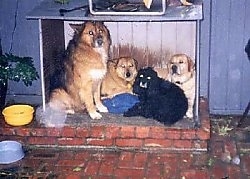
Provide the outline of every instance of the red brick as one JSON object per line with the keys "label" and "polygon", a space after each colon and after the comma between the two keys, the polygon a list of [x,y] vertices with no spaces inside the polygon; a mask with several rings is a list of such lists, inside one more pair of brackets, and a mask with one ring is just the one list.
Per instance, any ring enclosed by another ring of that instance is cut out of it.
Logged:
{"label": "red brick", "polygon": [[208,141],[194,140],[193,141],[193,145],[192,143],[193,147],[193,148],[200,149],[208,150]]}
{"label": "red brick", "polygon": [[91,175],[96,175],[98,171],[100,166],[100,162],[98,161],[89,161],[87,164],[87,165],[84,171],[86,173],[84,174]]}
{"label": "red brick", "polygon": [[104,138],[105,134],[104,136],[104,128],[106,127],[102,126],[92,126],[90,132],[90,137],[95,138]]}
{"label": "red brick", "polygon": [[15,128],[11,128],[7,127],[6,128],[2,128],[1,131],[1,135],[16,135],[16,132]]}
{"label": "red brick", "polygon": [[119,160],[118,165],[117,163],[118,168],[133,168],[133,161],[125,161]]}
{"label": "red brick", "polygon": [[136,138],[148,138],[149,136],[150,127],[136,127]]}
{"label": "red brick", "polygon": [[210,139],[210,132],[208,131],[204,131],[206,130],[198,129],[200,130],[197,130],[196,134],[198,139],[199,138],[201,140],[206,140]]}
{"label": "red brick", "polygon": [[163,147],[165,148],[173,146],[172,145],[172,140],[164,139],[145,139],[145,143],[144,146],[147,147],[161,147],[159,148]]}
{"label": "red brick", "polygon": [[120,136],[120,133],[121,127],[113,126],[108,126],[106,129],[106,133],[105,134],[106,138],[112,138],[110,139],[116,138]]}
{"label": "red brick", "polygon": [[148,158],[148,162],[151,166],[151,164],[157,165],[156,164],[158,165],[167,164],[176,166],[179,160],[179,155],[181,154],[177,153],[166,153],[163,155],[164,154],[153,153],[151,154],[150,154]]}
{"label": "red brick", "polygon": [[181,130],[174,130],[168,129],[170,130],[166,130],[166,136],[164,136],[168,139],[181,139]]}
{"label": "red brick", "polygon": [[150,130],[150,135],[149,133],[150,137],[150,138],[159,139],[164,139],[166,136],[165,128],[163,127],[151,127]]}
{"label": "red brick", "polygon": [[89,151],[78,151],[75,155],[75,159],[82,160],[88,160],[92,157],[91,156]]}
{"label": "red brick", "polygon": [[213,164],[211,171],[212,178],[213,177],[217,179],[218,178],[225,178],[227,176],[227,172],[225,166],[221,164]]}
{"label": "red brick", "polygon": [[25,128],[19,127],[21,128],[16,128],[16,134],[20,136],[30,136],[30,129],[29,128]]}
{"label": "red brick", "polygon": [[113,144],[113,139],[103,139],[93,138],[89,138],[87,139],[87,143],[88,145],[103,146],[112,146]]}
{"label": "red brick", "polygon": [[137,168],[144,168],[146,164],[145,160],[146,162],[147,160],[147,156],[148,158],[147,153],[136,153],[134,157],[134,159],[133,166]]}
{"label": "red brick", "polygon": [[231,156],[233,156],[234,157],[237,153],[236,145],[235,141],[231,140],[229,141],[224,141],[224,148],[225,152],[229,152]]}
{"label": "red brick", "polygon": [[229,177],[230,175],[230,178],[240,179],[241,177],[241,172],[242,174],[240,167],[238,166],[232,165],[228,165],[227,168],[227,172]]}
{"label": "red brick", "polygon": [[113,164],[105,163],[107,162],[102,162],[99,170],[99,174],[104,175],[112,175],[113,174],[114,168],[115,166]]}
{"label": "red brick", "polygon": [[32,137],[33,136],[47,136],[47,128],[35,128],[33,129],[32,129],[30,133]]}
{"label": "red brick", "polygon": [[124,126],[122,127],[121,128],[121,136],[119,137],[124,138],[134,138],[135,136],[135,127],[133,126]]}
{"label": "red brick", "polygon": [[181,139],[195,139],[196,137],[196,131],[194,130],[182,130],[181,133]]}
{"label": "red brick", "polygon": [[80,179],[83,177],[80,176],[80,172],[79,174],[67,174],[67,176],[65,176],[65,179]]}
{"label": "red brick", "polygon": [[119,160],[126,161],[133,161],[134,157],[134,153],[132,152],[122,152],[119,157]]}
{"label": "red brick", "polygon": [[141,147],[143,143],[143,141],[139,139],[116,139],[115,144],[120,147]]}
{"label": "red brick", "polygon": [[58,154],[60,159],[73,159],[75,155],[75,153],[76,152],[67,150],[65,151],[59,152]]}
{"label": "red brick", "polygon": [[119,178],[125,178],[129,177],[138,178],[143,178],[144,174],[144,170],[140,169],[132,169],[122,168],[118,168],[114,171],[114,175]]}
{"label": "red brick", "polygon": [[164,178],[166,179],[173,178],[177,178],[178,174],[177,173],[179,169],[179,167],[175,164],[171,164],[169,165],[165,165],[163,170]]}
{"label": "red brick", "polygon": [[63,129],[59,128],[47,128],[47,135],[50,136],[60,137],[61,135],[61,130]]}
{"label": "red brick", "polygon": [[57,141],[55,137],[28,137],[28,142],[29,144],[38,145],[55,145],[58,143],[56,143]]}
{"label": "red brick", "polygon": [[162,172],[163,168],[163,165],[153,164],[155,165],[151,165],[147,167],[149,168],[146,170],[146,175],[148,179],[163,179],[163,175],[162,177],[163,171]]}
{"label": "red brick", "polygon": [[186,148],[187,149],[192,147],[192,141],[190,140],[173,140],[173,147],[180,148]]}
{"label": "red brick", "polygon": [[89,129],[88,128],[84,128],[78,127],[74,130],[76,130],[76,137],[89,137],[90,136],[89,133]]}
{"label": "red brick", "polygon": [[61,137],[63,138],[58,138],[58,145],[83,145],[85,143],[85,139],[81,138],[75,138],[65,137]]}
{"label": "red brick", "polygon": [[207,171],[205,171],[194,169],[190,170],[192,169],[181,172],[181,177],[185,177],[185,179],[193,179],[197,178],[198,179],[209,179],[210,177],[208,175]]}
{"label": "red brick", "polygon": [[70,167],[74,166],[77,167],[78,166],[82,166],[86,163],[85,162],[81,160],[71,159],[61,159],[63,160],[59,160],[56,164],[56,166],[72,166]]}
{"label": "red brick", "polygon": [[244,172],[245,173],[248,175],[250,175],[250,155],[248,154],[246,154],[242,156],[241,159],[241,165]]}
{"label": "red brick", "polygon": [[69,127],[66,127],[62,128],[62,129],[61,133],[62,137],[74,137],[75,135],[75,128]]}
{"label": "red brick", "polygon": [[210,146],[213,157],[214,156],[220,157],[224,150],[224,146],[222,141],[211,141]]}

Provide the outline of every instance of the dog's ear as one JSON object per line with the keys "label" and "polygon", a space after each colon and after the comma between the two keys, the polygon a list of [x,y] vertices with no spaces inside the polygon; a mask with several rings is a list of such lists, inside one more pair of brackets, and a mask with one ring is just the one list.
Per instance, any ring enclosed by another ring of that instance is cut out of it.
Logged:
{"label": "dog's ear", "polygon": [[113,67],[117,66],[117,59],[111,59],[107,61],[107,64],[113,66]]}
{"label": "dog's ear", "polygon": [[135,64],[135,68],[138,69],[138,61],[137,60],[133,58]]}
{"label": "dog's ear", "polygon": [[194,71],[195,67],[195,64],[193,60],[189,57],[187,57],[188,59],[188,71],[190,72]]}
{"label": "dog's ear", "polygon": [[69,26],[73,29],[75,33],[80,33],[84,27],[84,24],[69,24]]}

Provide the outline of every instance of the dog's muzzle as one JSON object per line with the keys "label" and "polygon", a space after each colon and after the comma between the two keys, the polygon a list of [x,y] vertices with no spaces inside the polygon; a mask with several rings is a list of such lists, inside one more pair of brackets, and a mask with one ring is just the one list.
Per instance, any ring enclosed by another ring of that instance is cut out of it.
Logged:
{"label": "dog's muzzle", "polygon": [[98,36],[95,40],[95,47],[102,47],[103,45],[103,40],[102,36]]}
{"label": "dog's muzzle", "polygon": [[179,68],[175,65],[173,65],[172,68],[172,74],[176,74],[178,69]]}
{"label": "dog's muzzle", "polygon": [[147,82],[143,83],[144,82],[140,82],[139,86],[142,88],[147,88]]}
{"label": "dog's muzzle", "polygon": [[131,77],[131,73],[130,72],[126,72],[125,77],[126,75],[126,79],[127,78]]}

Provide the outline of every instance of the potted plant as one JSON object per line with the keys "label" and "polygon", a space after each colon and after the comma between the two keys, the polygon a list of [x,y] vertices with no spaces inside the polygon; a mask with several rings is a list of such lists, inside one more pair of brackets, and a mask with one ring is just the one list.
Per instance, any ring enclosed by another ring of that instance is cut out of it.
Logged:
{"label": "potted plant", "polygon": [[17,82],[21,81],[27,86],[31,86],[33,81],[38,79],[39,77],[38,72],[37,72],[35,67],[34,66],[33,59],[30,57],[21,57],[8,53],[3,54],[2,51],[1,46],[1,42],[0,45],[0,109],[2,110],[5,104],[6,94],[7,92],[8,80],[16,81]]}

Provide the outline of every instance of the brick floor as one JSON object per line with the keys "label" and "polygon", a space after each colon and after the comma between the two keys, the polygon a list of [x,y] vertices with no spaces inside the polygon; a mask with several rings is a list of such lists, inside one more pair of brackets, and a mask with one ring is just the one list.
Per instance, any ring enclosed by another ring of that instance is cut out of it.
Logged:
{"label": "brick floor", "polygon": [[[31,146],[25,147],[25,156],[21,161],[6,165],[0,165],[0,178],[17,178],[28,179],[32,178],[36,179],[40,178],[55,179],[111,179],[194,179],[250,179],[250,133],[249,126],[250,116],[246,124],[241,128],[235,128],[239,118],[227,116],[210,116],[211,126],[211,135],[208,144],[208,152],[163,150],[143,150],[127,148],[121,149],[112,148],[106,149],[102,147],[90,148],[54,148],[50,147],[46,148]],[[179,136],[172,135],[175,137],[183,139],[187,143],[178,144],[178,142],[174,145],[191,145],[187,142],[194,137],[195,133],[185,131]],[[135,134],[143,138],[148,135],[148,129],[144,128],[139,132]],[[130,128],[123,128],[124,136],[130,135],[128,131],[133,130]],[[97,129],[98,132],[91,134],[97,137],[102,135],[102,130]],[[25,137],[27,132],[20,130],[22,135],[17,137]],[[51,130],[51,136],[58,136],[56,129],[53,133]],[[72,134],[70,128],[67,133],[69,139]],[[53,143],[53,137],[44,139]],[[14,132],[10,127],[8,133]],[[172,133],[168,131],[170,135],[174,133],[174,129]],[[108,134],[111,136],[116,132]],[[99,141],[88,141],[91,142],[101,142]],[[43,136],[36,131],[38,135]],[[80,141],[71,141],[77,143]],[[68,140],[66,136],[64,140]]]}
{"label": "brick floor", "polygon": [[[67,116],[66,122],[63,127],[46,126],[38,122],[40,118],[36,115],[33,121],[28,125],[18,127],[14,127],[6,124],[0,115],[0,140],[16,140],[25,145],[48,146],[48,145],[56,147],[99,148],[101,147],[113,149],[121,148],[141,150],[178,150],[207,151],[207,146],[210,135],[210,122],[208,114],[207,103],[206,99],[201,99],[199,117],[200,115],[201,126],[197,128],[194,127],[194,121],[185,118],[181,120],[174,125],[170,126],[165,126],[160,123],[155,123],[156,121],[152,119],[138,118],[122,118],[118,115],[112,116],[105,116],[100,120],[95,120],[87,119],[88,115],[82,114]],[[55,121],[60,120],[59,118],[54,118]]]}

